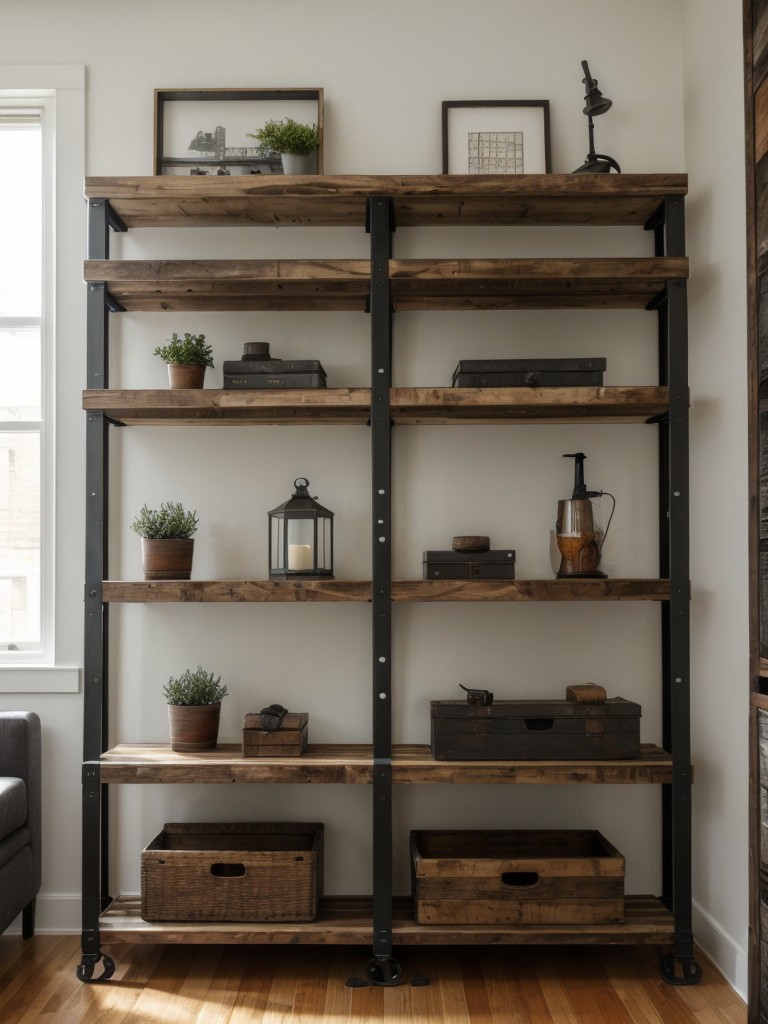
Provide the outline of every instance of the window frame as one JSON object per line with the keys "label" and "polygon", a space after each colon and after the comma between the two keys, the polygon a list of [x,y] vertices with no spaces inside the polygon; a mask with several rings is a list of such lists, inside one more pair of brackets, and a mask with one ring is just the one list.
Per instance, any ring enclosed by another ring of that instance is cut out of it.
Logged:
{"label": "window frame", "polygon": [[0,651],[0,693],[33,692],[77,692],[82,660],[82,589],[84,488],[75,484],[85,478],[82,449],[80,388],[85,377],[85,319],[82,278],[82,257],[85,247],[85,221],[82,188],[85,169],[85,69],[83,65],[0,65],[0,110],[37,108],[43,110],[44,212],[44,253],[42,301],[41,558],[42,633],[40,650]]}

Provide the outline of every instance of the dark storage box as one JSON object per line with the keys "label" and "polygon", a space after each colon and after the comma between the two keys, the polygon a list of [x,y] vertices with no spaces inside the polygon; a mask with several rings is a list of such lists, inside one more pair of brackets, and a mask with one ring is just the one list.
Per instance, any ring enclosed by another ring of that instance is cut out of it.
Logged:
{"label": "dark storage box", "polygon": [[163,830],[143,851],[141,857],[141,916],[148,921],[204,921],[301,922],[315,919],[323,885],[323,825],[315,823],[203,824],[164,824]]}
{"label": "dark storage box", "polygon": [[580,924],[621,923],[624,918],[624,887],[625,861],[621,854],[596,831],[495,831],[411,831],[412,891],[416,921],[420,924]]}
{"label": "dark storage box", "polygon": [[246,390],[251,389],[309,389],[326,387],[326,376],[324,372],[314,373],[284,372],[261,373],[257,372],[228,372],[225,368],[223,376],[223,385],[224,389]]}
{"label": "dark storage box", "polygon": [[300,756],[306,750],[308,739],[308,714],[287,712],[278,730],[263,730],[260,725],[260,714],[247,714],[244,719],[243,736],[243,757],[273,757]]}
{"label": "dark storage box", "polygon": [[583,760],[630,759],[639,757],[640,745],[639,733],[640,705],[616,696],[596,705],[568,700],[499,700],[488,706],[470,705],[465,701],[451,700],[431,701],[431,749],[435,759],[452,760]]}
{"label": "dark storage box", "polygon": [[453,387],[541,387],[602,386],[606,360],[602,358],[555,358],[551,359],[515,359],[461,360],[453,373]]}
{"label": "dark storage box", "polygon": [[468,578],[487,579],[515,579],[516,550],[504,549],[479,552],[436,551],[426,551],[423,555],[423,579],[464,579]]}

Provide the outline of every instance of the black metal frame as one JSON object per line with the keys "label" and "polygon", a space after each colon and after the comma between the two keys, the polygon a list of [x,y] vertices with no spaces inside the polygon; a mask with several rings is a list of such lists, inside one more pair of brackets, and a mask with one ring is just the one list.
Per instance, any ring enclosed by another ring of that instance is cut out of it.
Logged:
{"label": "black metal frame", "polygon": [[[662,786],[663,865],[662,898],[675,917],[674,950],[661,961],[661,975],[671,984],[694,984],[702,977],[693,951],[691,865],[690,664],[687,323],[685,282],[671,280],[650,308],[658,310],[659,383],[669,387],[669,415],[659,421],[659,526],[660,576],[670,578],[670,600],[661,604],[663,745],[672,755],[672,782]],[[392,798],[392,589],[391,409],[393,311],[389,270],[395,226],[393,199],[382,195],[367,200],[367,230],[370,234],[371,284],[372,607],[373,860],[373,957],[367,968],[369,981],[381,985],[399,984],[401,967],[392,955],[393,849]],[[81,981],[108,980],[116,966],[99,948],[99,917],[110,901],[108,878],[108,787],[100,782],[99,762],[108,738],[108,606],[102,602],[102,584],[108,568],[107,520],[109,463],[108,424],[103,413],[89,413],[87,422],[86,505],[87,520],[85,602],[83,818],[83,910],[82,959],[76,970]],[[119,310],[102,283],[88,285],[88,388],[108,387],[108,311]],[[656,256],[684,256],[684,211],[682,198],[669,198],[645,227],[654,233]],[[126,230],[104,199],[89,202],[88,258],[105,259],[109,256],[109,230]],[[94,967],[103,958],[103,974],[94,980]]]}

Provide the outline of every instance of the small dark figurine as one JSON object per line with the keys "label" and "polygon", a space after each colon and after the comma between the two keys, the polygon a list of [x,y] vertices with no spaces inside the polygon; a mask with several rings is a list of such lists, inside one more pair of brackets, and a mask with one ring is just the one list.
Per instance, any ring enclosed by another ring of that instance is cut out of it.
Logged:
{"label": "small dark figurine", "polygon": [[261,728],[267,731],[275,731],[279,729],[288,710],[279,704],[273,704],[262,709],[260,713],[260,720]]}
{"label": "small dark figurine", "polygon": [[477,689],[469,688],[460,683],[459,685],[467,694],[467,703],[471,705],[488,706],[493,705],[494,696],[492,692],[484,689]]}

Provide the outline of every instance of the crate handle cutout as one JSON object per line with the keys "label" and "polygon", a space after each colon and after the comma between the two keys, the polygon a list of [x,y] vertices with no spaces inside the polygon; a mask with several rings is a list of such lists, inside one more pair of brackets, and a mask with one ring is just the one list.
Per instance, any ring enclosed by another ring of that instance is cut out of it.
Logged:
{"label": "crate handle cutout", "polygon": [[215,863],[211,865],[211,874],[217,877],[243,877],[246,873],[246,868],[244,864],[240,863]]}
{"label": "crate handle cutout", "polygon": [[530,731],[539,731],[537,732],[552,730],[554,723],[554,718],[529,718],[524,720],[525,728]]}
{"label": "crate handle cutout", "polygon": [[501,880],[504,885],[523,888],[535,886],[539,881],[540,875],[535,872],[503,872],[501,876]]}

